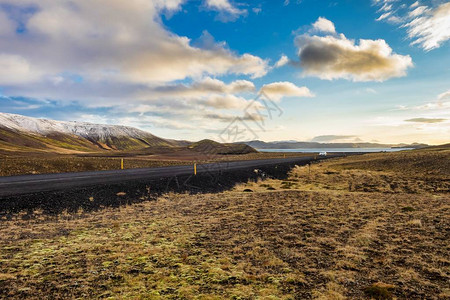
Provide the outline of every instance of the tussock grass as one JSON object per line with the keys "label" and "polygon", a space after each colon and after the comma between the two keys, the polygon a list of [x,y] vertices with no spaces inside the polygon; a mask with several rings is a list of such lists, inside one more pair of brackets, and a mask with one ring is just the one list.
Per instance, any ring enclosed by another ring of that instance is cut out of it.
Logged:
{"label": "tussock grass", "polygon": [[[404,187],[395,189],[384,184],[387,177],[395,179],[395,171],[381,169],[377,171],[348,167],[354,157],[312,165],[311,174],[303,168],[295,168],[286,181],[270,180],[239,185],[233,190],[217,194],[167,194],[153,201],[88,213],[81,211],[51,216],[36,213],[34,219],[23,220],[20,213],[12,220],[0,222],[0,297],[13,299],[72,298],[214,299],[440,299],[445,299],[449,294],[448,284],[450,277],[449,244],[450,194],[442,189],[429,188],[433,183],[418,185],[414,176],[403,173]],[[363,185],[367,177],[370,186],[357,187],[358,181]]]}

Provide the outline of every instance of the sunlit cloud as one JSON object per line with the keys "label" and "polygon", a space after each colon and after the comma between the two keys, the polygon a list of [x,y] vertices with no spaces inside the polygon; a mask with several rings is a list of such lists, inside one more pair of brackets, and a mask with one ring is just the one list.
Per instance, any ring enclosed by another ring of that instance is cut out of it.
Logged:
{"label": "sunlit cloud", "polygon": [[319,17],[316,22],[312,24],[313,31],[317,32],[330,33],[334,34],[337,32],[336,31],[334,23],[327,19],[322,17]]}
{"label": "sunlit cloud", "polygon": [[343,34],[322,36],[306,34],[303,34],[296,37],[295,42],[298,48],[298,55],[300,59],[300,65],[303,70],[303,74],[309,76],[315,76],[320,78],[329,80],[341,78],[348,79],[355,81],[384,81],[390,78],[405,76],[407,69],[413,66],[412,60],[409,55],[400,55],[393,52],[391,47],[382,39],[374,40],[360,39],[359,44],[354,41],[347,38]]}
{"label": "sunlit cloud", "polygon": [[137,84],[162,83],[189,78],[197,78],[207,75],[243,74],[254,78],[264,76],[269,69],[267,61],[247,53],[240,55],[228,49],[224,43],[217,43],[215,47],[205,49],[192,46],[191,39],[171,33],[161,25],[159,14],[163,11],[177,11],[183,1],[149,1],[133,0],[125,2],[117,0],[110,0],[106,6],[103,0],[83,1],[79,0],[68,2],[45,0],[2,0],[2,3],[17,8],[22,11],[31,7],[36,8],[31,15],[14,16],[19,19],[27,34],[17,33],[18,21],[0,16],[0,23],[8,23],[1,29],[9,31],[0,35],[0,53],[1,65],[7,68],[0,68],[0,83],[9,85],[20,84],[10,78],[23,78],[26,83],[41,83],[52,78],[57,78],[68,72],[79,75],[83,79],[98,82],[102,81]]}
{"label": "sunlit cloud", "polygon": [[264,93],[272,100],[278,101],[284,97],[312,97],[315,95],[306,87],[300,87],[290,82],[276,82],[264,85],[263,86],[260,91]]}
{"label": "sunlit cloud", "polygon": [[279,68],[289,63],[289,60],[287,56],[283,54],[280,58],[275,64],[274,66],[275,68]]}

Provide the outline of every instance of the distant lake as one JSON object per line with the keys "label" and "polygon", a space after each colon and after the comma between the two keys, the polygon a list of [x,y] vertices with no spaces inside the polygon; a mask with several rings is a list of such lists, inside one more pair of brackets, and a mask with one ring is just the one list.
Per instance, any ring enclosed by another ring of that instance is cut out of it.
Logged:
{"label": "distant lake", "polygon": [[318,153],[322,152],[339,153],[353,153],[357,152],[360,153],[364,152],[364,153],[387,152],[394,152],[406,150],[412,150],[412,148],[303,148],[299,149],[255,149],[261,152],[289,152],[312,153]]}

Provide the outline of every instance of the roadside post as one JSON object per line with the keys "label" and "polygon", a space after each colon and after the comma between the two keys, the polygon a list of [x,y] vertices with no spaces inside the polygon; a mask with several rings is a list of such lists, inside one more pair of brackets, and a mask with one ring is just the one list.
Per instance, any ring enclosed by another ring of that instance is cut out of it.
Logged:
{"label": "roadside post", "polygon": [[121,170],[125,169],[124,168],[124,160],[122,157],[121,162]]}
{"label": "roadside post", "polygon": [[198,164],[194,163],[194,175],[197,175],[197,165]]}

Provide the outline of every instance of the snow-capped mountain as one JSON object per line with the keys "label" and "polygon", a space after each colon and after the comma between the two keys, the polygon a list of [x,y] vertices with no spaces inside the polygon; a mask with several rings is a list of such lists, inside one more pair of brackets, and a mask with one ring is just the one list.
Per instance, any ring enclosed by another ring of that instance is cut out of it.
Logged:
{"label": "snow-capped mountain", "polygon": [[19,131],[43,135],[47,135],[55,132],[60,133],[76,135],[82,137],[90,137],[95,136],[102,139],[113,136],[118,137],[133,137],[154,136],[147,132],[131,127],[116,125],[110,125],[94,124],[85,122],[67,121],[57,121],[45,119],[40,119],[14,114],[0,113],[0,126]]}
{"label": "snow-capped mountain", "polygon": [[[163,139],[142,130],[127,126],[95,124],[83,122],[68,121],[57,121],[44,119],[40,119],[14,114],[0,113],[0,128],[9,132],[9,134],[0,132],[0,142],[2,141],[11,143],[11,134],[21,134],[28,139],[37,138],[39,142],[49,142],[53,145],[56,143],[48,140],[49,139],[57,140],[60,148],[62,140],[69,141],[69,146],[62,145],[63,149],[73,146],[73,141],[84,146],[89,142],[87,146],[93,146],[94,148],[122,150],[129,149],[138,149],[155,146],[177,146],[177,141]],[[45,140],[37,137],[45,137]]]}

